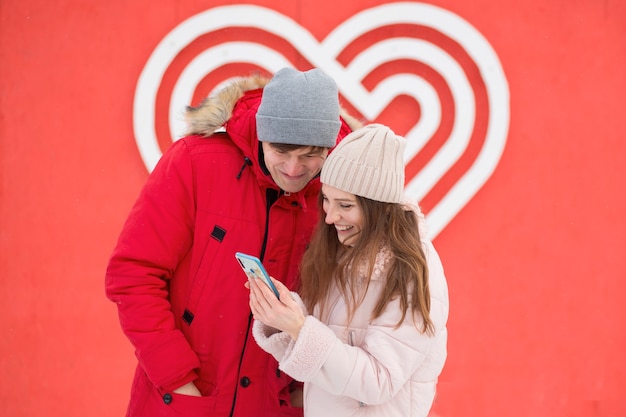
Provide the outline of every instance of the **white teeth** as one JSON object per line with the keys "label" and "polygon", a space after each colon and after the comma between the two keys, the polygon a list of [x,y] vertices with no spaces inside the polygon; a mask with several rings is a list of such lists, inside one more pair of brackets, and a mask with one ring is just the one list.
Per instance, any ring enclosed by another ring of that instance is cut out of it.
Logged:
{"label": "white teeth", "polygon": [[338,225],[335,226],[338,231],[344,231],[348,230],[352,228],[352,226],[336,226]]}

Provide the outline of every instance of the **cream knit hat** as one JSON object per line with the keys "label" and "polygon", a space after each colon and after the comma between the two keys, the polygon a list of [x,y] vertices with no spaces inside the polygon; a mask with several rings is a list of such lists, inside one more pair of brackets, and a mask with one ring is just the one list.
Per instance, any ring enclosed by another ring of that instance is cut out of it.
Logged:
{"label": "cream knit hat", "polygon": [[332,186],[346,192],[381,202],[400,203],[403,195],[405,178],[403,156],[407,140],[397,135],[389,128],[380,124],[372,124],[361,128],[346,136],[329,155],[323,166],[320,179],[322,183]]}

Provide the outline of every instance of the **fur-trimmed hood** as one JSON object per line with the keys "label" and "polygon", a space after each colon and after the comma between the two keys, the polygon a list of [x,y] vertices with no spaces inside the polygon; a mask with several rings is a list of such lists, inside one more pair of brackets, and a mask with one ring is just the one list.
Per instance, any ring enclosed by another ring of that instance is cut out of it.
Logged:
{"label": "fur-trimmed hood", "polygon": [[254,90],[261,89],[272,79],[270,78],[257,74],[252,76],[236,79],[213,95],[206,98],[198,106],[194,107],[188,106],[185,115],[185,119],[187,126],[186,135],[198,135],[207,137],[213,134],[225,124],[231,118],[235,105],[239,99],[243,97],[245,93]]}

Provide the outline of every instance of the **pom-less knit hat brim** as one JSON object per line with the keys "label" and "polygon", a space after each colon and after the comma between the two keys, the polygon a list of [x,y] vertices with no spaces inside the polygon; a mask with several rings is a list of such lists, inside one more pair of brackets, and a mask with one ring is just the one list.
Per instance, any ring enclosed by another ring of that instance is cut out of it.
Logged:
{"label": "pom-less knit hat brim", "polygon": [[336,83],[319,69],[314,69],[303,72],[287,67],[278,71],[264,89],[260,105],[256,115],[257,131],[258,139],[263,142],[289,144],[307,146],[317,146],[331,148],[335,146],[340,127],[338,91]]}
{"label": "pom-less knit hat brim", "polygon": [[353,132],[344,138],[328,157],[323,166],[321,173],[321,182],[349,193],[377,201],[392,203],[401,203],[403,195],[405,177],[403,156],[407,141],[402,137],[397,135],[386,126],[378,124],[371,124]]}

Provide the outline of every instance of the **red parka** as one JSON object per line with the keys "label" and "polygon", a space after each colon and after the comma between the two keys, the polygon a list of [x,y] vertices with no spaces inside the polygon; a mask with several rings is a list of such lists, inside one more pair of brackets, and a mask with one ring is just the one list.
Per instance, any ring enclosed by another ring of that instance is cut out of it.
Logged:
{"label": "red parka", "polygon": [[[190,127],[195,132],[175,142],[165,153],[149,177],[127,219],[108,265],[105,283],[107,297],[117,304],[122,328],[135,348],[138,361],[127,416],[243,417],[300,416],[303,409],[290,407],[289,401],[290,377],[279,371],[277,361],[258,347],[250,332],[249,292],[244,286],[246,278],[233,254],[238,251],[259,256],[270,274],[291,288],[295,288],[298,265],[317,220],[317,201],[320,185],[317,177],[298,193],[281,193],[260,160],[255,118],[266,80],[258,77],[227,88],[219,95],[188,112]],[[179,395],[171,391],[191,381],[201,390],[202,397]],[[351,131],[343,118],[338,141]],[[215,132],[223,124],[227,132]]]}

